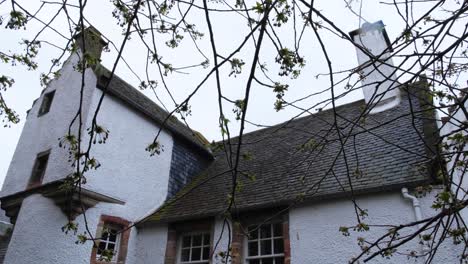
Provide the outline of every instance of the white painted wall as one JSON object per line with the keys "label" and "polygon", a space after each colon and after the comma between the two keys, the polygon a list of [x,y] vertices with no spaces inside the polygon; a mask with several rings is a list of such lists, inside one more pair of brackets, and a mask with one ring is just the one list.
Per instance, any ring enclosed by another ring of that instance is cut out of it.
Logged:
{"label": "white painted wall", "polygon": [[[72,234],[65,235],[60,229],[67,221],[66,217],[55,205],[52,200],[45,198],[38,194],[26,198],[23,202],[12,236],[7,252],[4,263],[20,264],[41,263],[89,263],[92,244],[89,243],[85,245],[75,245],[76,236]],[[89,225],[92,232],[95,232],[98,221],[95,213],[89,213]],[[83,222],[79,220],[80,228],[80,234],[83,230]]]}
{"label": "white painted wall", "polygon": [[[348,263],[351,258],[358,256],[361,250],[357,243],[357,237],[364,237],[369,240],[376,239],[385,233],[386,228],[371,227],[369,232],[352,232],[348,238],[338,231],[340,226],[351,226],[357,224],[353,205],[349,199],[324,201],[317,204],[308,204],[291,210],[289,214],[291,258],[291,263],[298,264],[318,263],[323,264]],[[369,225],[376,224],[382,225],[389,224],[403,224],[416,221],[414,210],[411,201],[404,199],[399,191],[359,197],[358,202],[362,209],[368,209],[369,216],[363,221]],[[143,227],[138,230],[138,250],[134,261],[128,264],[163,263],[167,238],[167,226],[157,226]],[[458,256],[464,248],[455,246],[451,240],[447,240],[440,248],[432,263],[458,263]],[[221,251],[225,251],[228,247],[228,235],[226,231],[221,236],[222,220],[216,219],[213,230],[213,236],[214,242],[221,237],[221,241],[215,251],[215,255]],[[415,259],[400,254],[396,254],[388,260],[378,256],[369,263],[424,263],[423,258]],[[433,192],[419,199],[424,219],[438,212],[430,208],[437,192]],[[406,246],[401,248],[399,252],[408,253],[414,250],[419,251],[423,248],[418,244],[419,240],[414,240]],[[214,256],[212,260],[214,264],[221,263],[220,259]]]}
{"label": "white painted wall", "polygon": [[[128,264],[164,263],[167,238],[167,225],[159,225],[155,224],[142,227],[138,229],[137,248],[136,252],[133,252],[132,258],[128,260]],[[222,263],[222,258],[216,256],[221,252],[225,252],[228,248],[230,239],[227,226],[225,226],[223,231],[223,223],[222,219],[218,218],[214,222],[212,237],[212,245],[214,252],[212,262],[214,264]],[[229,220],[230,227],[232,233],[232,226]],[[219,242],[216,248],[215,247],[219,239]]]}
{"label": "white painted wall", "polygon": [[[221,261],[223,260],[219,255],[221,252],[226,253],[229,247],[229,242],[232,238],[233,237],[229,236],[228,224],[231,231],[231,235],[233,229],[232,222],[228,220],[226,224],[225,225],[223,219],[219,218],[218,217],[215,221],[213,235],[213,248],[214,252],[212,260],[212,263],[216,264],[220,263],[224,263]],[[218,243],[218,245],[215,244]]]}
{"label": "white painted wall", "polygon": [[[99,219],[102,214],[120,217],[132,222],[142,217],[165,200],[167,192],[173,143],[171,135],[165,132],[161,133],[159,140],[165,150],[159,155],[151,157],[145,150],[146,146],[151,143],[159,128],[144,116],[131,109],[121,101],[107,94],[104,100],[98,118],[98,123],[110,131],[107,143],[93,145],[91,154],[101,163],[101,167],[86,174],[87,182],[83,187],[124,201],[126,205],[99,203],[96,207],[86,210],[86,217],[91,233],[95,234]],[[29,178],[36,155],[36,149],[40,151],[46,146],[52,148],[44,182],[64,177],[73,170],[66,161],[67,157],[58,147],[58,137],[66,132],[67,124],[64,120],[71,120],[70,116],[76,109],[72,107],[77,99],[75,92],[78,73],[69,72],[69,65],[64,65],[64,74],[47,89],[58,89],[49,113],[37,119],[38,102],[31,113],[22,135],[5,184],[3,193],[12,193],[24,190]],[[60,229],[67,222],[66,217],[52,201],[39,195],[34,195],[25,199],[20,211],[7,254],[5,263],[88,263],[91,255],[91,244],[83,245],[75,245],[76,236],[65,236]],[[86,128],[89,126],[102,91],[95,88],[96,78],[91,71],[86,77],[92,89],[89,100],[89,108]],[[137,250],[137,236],[136,229],[132,228],[129,241],[128,258],[132,258]],[[84,216],[80,215],[76,220],[79,225],[79,233],[83,233],[85,226]],[[61,93],[65,86],[68,90]],[[47,127],[52,127],[53,131],[49,131]],[[42,131],[36,136],[36,130]]]}
{"label": "white painted wall", "polygon": [[[459,131],[461,127],[464,127],[467,120],[467,118],[462,110],[458,109],[457,111],[451,114],[451,117],[445,125],[439,124],[440,130],[440,135],[444,137],[444,143],[451,144],[450,140],[448,140],[447,136],[453,136],[457,133],[461,133],[466,136],[468,133],[466,130]],[[458,183],[453,185],[452,191],[456,193],[458,199],[462,200],[466,200],[465,192],[468,189],[468,177],[464,176],[463,170],[454,166],[455,161],[457,160],[456,155],[449,160],[447,160],[447,172],[453,176],[453,183]],[[462,216],[465,222],[468,222],[468,208],[464,208],[460,213]],[[458,157],[458,161],[463,161],[467,159],[462,155]],[[465,190],[465,191],[460,191],[457,193],[458,185]],[[468,101],[466,101],[464,105],[466,110],[468,107]],[[464,151],[468,151],[468,146],[464,146]],[[451,149],[446,152],[450,152],[454,150]]]}
{"label": "white painted wall", "polygon": [[[68,162],[68,155],[66,150],[58,146],[58,139],[64,136],[67,132],[70,124],[78,109],[81,84],[81,74],[72,69],[79,59],[78,55],[75,53],[65,62],[60,72],[61,76],[56,79],[51,81],[43,94],[55,90],[55,95],[49,112],[39,117],[37,116],[43,97],[38,98],[29,113],[7,173],[0,196],[4,196],[25,190],[30,178],[35,160],[38,153],[51,149],[49,160],[43,182],[44,183],[65,177],[73,171]],[[96,85],[96,77],[89,68],[85,76],[85,84],[83,106],[84,117],[87,114],[92,94]],[[71,131],[76,131],[76,127]]]}
{"label": "white painted wall", "polygon": [[[351,226],[357,223],[352,202],[348,200],[336,200],[314,204],[290,210],[290,235],[292,263],[348,263],[349,259],[358,256],[361,250],[357,243],[357,237],[364,237],[370,240],[375,239],[386,232],[384,228],[371,227],[369,232],[352,232],[348,238],[339,233],[339,226]],[[358,198],[358,203],[361,208],[368,209],[369,217],[363,221],[368,224],[378,224],[382,225],[389,224],[402,224],[415,221],[415,215],[411,202],[403,199],[400,193],[389,193]],[[433,263],[458,263],[456,255],[461,249],[457,252],[451,241],[446,241]],[[385,259],[379,256],[369,263],[425,263],[422,259],[416,260],[407,258],[406,256],[395,254],[391,259]],[[436,213],[430,206],[434,198],[435,192],[421,199],[423,218]],[[416,240],[411,245],[401,248],[400,252],[407,253],[413,250],[421,250]]]}
{"label": "white painted wall", "polygon": [[156,225],[139,229],[138,230],[138,236],[136,244],[138,249],[132,251],[132,257],[127,259],[129,264],[135,264],[158,263],[164,263],[165,253],[166,249],[167,235],[167,225]]}
{"label": "white painted wall", "polygon": [[[98,124],[109,130],[109,137],[106,143],[93,145],[91,155],[101,163],[101,168],[88,172],[86,188],[126,201],[126,208],[121,217],[133,220],[143,217],[152,209],[162,204],[167,195],[173,143],[171,135],[163,131],[160,135],[159,141],[164,147],[164,151],[159,155],[151,156],[145,149],[153,140],[159,129],[154,123],[139,113],[129,108],[122,101],[106,94],[98,118]],[[101,89],[96,89],[92,101],[90,116],[93,112],[102,93]],[[91,115],[88,120],[92,119]]]}

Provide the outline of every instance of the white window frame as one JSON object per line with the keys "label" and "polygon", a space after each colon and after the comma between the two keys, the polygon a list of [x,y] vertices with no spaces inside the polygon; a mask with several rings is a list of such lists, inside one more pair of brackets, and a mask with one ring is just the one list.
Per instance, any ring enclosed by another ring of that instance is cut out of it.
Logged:
{"label": "white window frame", "polygon": [[[210,236],[209,247],[211,252],[211,246],[213,237],[210,231],[197,231],[195,232],[185,232],[181,234],[178,236],[177,249],[177,264],[195,264],[199,263],[202,264],[211,263],[211,260],[208,256],[208,260],[190,261],[182,261],[182,249],[187,249],[187,247],[183,248],[182,246],[183,242],[183,238],[187,236],[191,236],[192,237],[196,235],[202,235],[202,245],[200,246],[195,246],[195,248],[201,248],[201,255],[203,259],[203,248],[207,247],[203,244],[204,235],[208,234]],[[192,244],[193,239],[191,239],[190,251],[189,255],[191,259],[191,249],[193,248]]]}
{"label": "white window frame", "polygon": [[[120,246],[122,232],[122,227],[116,224],[110,223],[104,223],[101,233],[99,243],[104,243],[106,244],[105,249],[106,251],[108,248],[109,242],[113,244],[114,244],[114,250],[111,262],[116,262],[118,257]],[[117,231],[116,236],[116,241],[114,242],[109,240],[109,236],[107,236],[106,240],[102,240],[102,236],[105,230],[110,228]],[[99,254],[99,246],[97,250],[96,248],[96,260],[100,260],[101,256],[101,254]]]}
{"label": "white window frame", "polygon": [[[249,225],[249,227],[254,226],[258,227],[258,234],[256,239],[251,239],[247,236],[245,236],[243,245],[244,259],[244,264],[248,264],[250,260],[260,259],[258,260],[269,258],[273,258],[274,264],[275,262],[274,258],[282,257],[285,258],[284,249],[284,237],[283,233],[284,231],[282,226],[282,231],[281,236],[274,236],[274,231],[273,227],[276,223],[282,225],[281,222],[269,222],[271,223],[266,223],[255,225],[257,224]],[[264,241],[265,240],[271,240],[271,250],[272,254],[268,255],[261,255],[261,245],[260,241]],[[258,242],[258,256],[248,256],[248,242]],[[271,237],[267,238],[260,238],[260,225],[269,225],[270,227]],[[275,254],[274,251],[274,240],[282,238],[283,244],[283,253],[279,253]]]}

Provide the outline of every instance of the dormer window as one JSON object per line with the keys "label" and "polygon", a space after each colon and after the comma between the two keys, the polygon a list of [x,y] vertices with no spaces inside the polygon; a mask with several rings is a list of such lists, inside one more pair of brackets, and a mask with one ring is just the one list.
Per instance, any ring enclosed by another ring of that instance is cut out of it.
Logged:
{"label": "dormer window", "polygon": [[28,184],[28,188],[30,188],[38,186],[42,184],[42,181],[46,170],[50,152],[48,149],[48,151],[42,152],[37,155],[36,160],[34,164],[31,177]]}
{"label": "dormer window", "polygon": [[44,95],[43,98],[41,105],[38,112],[38,116],[44,115],[45,114],[49,112],[53,99],[55,94],[55,90],[50,92],[49,92]]}

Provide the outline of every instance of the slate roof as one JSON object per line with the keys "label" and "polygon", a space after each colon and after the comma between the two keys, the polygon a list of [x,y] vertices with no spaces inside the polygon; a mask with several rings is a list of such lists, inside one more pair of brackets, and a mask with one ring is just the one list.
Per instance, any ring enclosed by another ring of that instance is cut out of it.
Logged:
{"label": "slate roof", "polygon": [[[124,81],[118,76],[114,74],[106,92],[122,100],[136,110],[147,116],[161,126],[169,113],[162,108],[131,85]],[[167,129],[181,139],[186,141],[197,149],[200,150],[211,157],[211,152],[207,147],[208,142],[201,134],[196,131],[192,130],[180,121],[175,116],[171,116],[164,125],[164,129]],[[111,71],[100,64],[95,70],[96,75],[98,76],[97,87],[103,89],[109,80]]]}
{"label": "slate roof", "polygon": [[[353,129],[342,152],[336,130],[329,131],[335,115],[331,109],[268,128],[245,134],[243,140],[242,153],[250,153],[252,159],[240,159],[240,170],[256,177],[252,180],[243,175],[239,176],[241,189],[235,196],[235,206],[238,211],[243,211],[287,205],[297,201],[310,201],[350,196],[350,179],[355,193],[359,194],[395,190],[403,186],[412,187],[432,181],[431,165],[433,160],[431,149],[438,135],[434,118],[434,111],[421,111],[428,106],[423,82],[411,88],[409,92],[403,92],[400,104],[395,108],[368,116],[366,120]],[[177,194],[175,198],[168,201],[155,212],[146,218],[142,223],[157,222],[171,222],[220,215],[225,210],[232,185],[232,180],[224,151],[218,151],[214,162],[203,172]],[[362,100],[336,108],[341,132],[348,134],[353,123],[362,113],[365,102]],[[412,119],[411,108],[416,118]],[[346,156],[346,166],[343,152]]]}

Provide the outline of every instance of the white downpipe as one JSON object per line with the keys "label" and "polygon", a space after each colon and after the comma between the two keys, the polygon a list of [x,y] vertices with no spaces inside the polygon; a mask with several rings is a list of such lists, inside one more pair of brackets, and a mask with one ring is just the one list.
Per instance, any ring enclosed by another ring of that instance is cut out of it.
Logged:
{"label": "white downpipe", "polygon": [[[401,192],[402,192],[403,197],[406,199],[410,199],[412,202],[416,218],[416,221],[418,221],[422,220],[422,215],[421,210],[420,203],[417,197],[410,195],[407,188],[402,188]],[[417,226],[420,228],[424,227],[423,226],[421,223]]]}
{"label": "white downpipe", "polygon": [[[421,208],[420,203],[417,197],[414,196],[409,194],[408,189],[404,187],[401,190],[403,197],[412,201],[413,206],[416,218],[416,221],[420,221],[423,219],[422,216]],[[423,244],[422,254],[423,253],[424,254],[428,253],[428,249],[429,250],[425,244]],[[421,223],[417,225],[419,229],[423,228],[424,225]],[[426,264],[429,257],[429,255],[425,255],[425,262]],[[423,231],[419,234],[422,236],[425,232]]]}

